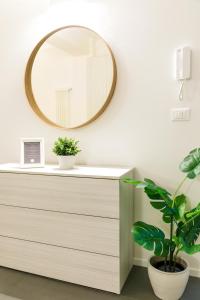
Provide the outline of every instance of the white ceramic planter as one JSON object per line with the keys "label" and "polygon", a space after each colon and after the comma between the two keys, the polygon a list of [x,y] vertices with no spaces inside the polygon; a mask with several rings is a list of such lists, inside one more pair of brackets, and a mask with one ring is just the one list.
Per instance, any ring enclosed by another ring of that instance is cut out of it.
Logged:
{"label": "white ceramic planter", "polygon": [[58,156],[59,168],[64,170],[68,169],[72,169],[74,166],[76,158],[75,156]]}
{"label": "white ceramic planter", "polygon": [[155,261],[158,262],[162,260],[162,258],[156,257],[151,257],[149,261],[148,268],[148,272],[151,284],[155,294],[157,297],[163,300],[176,300],[180,299],[186,287],[189,277],[189,270],[188,263],[183,260],[179,258],[178,258],[177,262],[182,265],[185,269],[183,271],[174,273],[166,272],[161,271],[157,269],[152,265]]}

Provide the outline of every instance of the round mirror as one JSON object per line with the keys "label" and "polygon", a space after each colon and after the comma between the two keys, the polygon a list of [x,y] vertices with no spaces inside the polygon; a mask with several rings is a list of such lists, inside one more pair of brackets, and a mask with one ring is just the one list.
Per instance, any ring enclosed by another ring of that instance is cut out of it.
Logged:
{"label": "round mirror", "polygon": [[55,30],[47,35],[37,44],[30,57],[26,68],[25,79],[25,86],[26,92],[30,105],[40,118],[52,125],[64,128],[75,128],[83,126],[95,120],[105,109],[111,100],[114,90],[116,82],[116,64],[112,53],[109,47],[103,39],[95,32],[87,28],[79,26],[67,26]]}

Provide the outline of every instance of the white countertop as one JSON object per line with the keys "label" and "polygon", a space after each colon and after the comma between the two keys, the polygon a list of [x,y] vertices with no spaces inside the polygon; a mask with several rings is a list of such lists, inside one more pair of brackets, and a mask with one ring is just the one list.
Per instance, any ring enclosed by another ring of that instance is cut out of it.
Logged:
{"label": "white countertop", "polygon": [[58,165],[45,165],[45,167],[41,168],[20,168],[20,164],[0,164],[0,173],[13,173],[28,174],[49,175],[61,176],[76,177],[88,177],[97,178],[114,179],[118,179],[125,175],[133,169],[133,168],[104,167],[88,166],[74,166],[74,168],[69,170],[63,170],[59,169]]}

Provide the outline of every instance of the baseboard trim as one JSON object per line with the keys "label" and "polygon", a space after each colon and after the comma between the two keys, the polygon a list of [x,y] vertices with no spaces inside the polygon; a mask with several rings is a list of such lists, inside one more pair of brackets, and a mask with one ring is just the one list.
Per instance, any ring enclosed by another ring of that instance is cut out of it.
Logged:
{"label": "baseboard trim", "polygon": [[[133,261],[133,265],[144,267],[147,267],[148,262],[147,259],[138,258],[134,258]],[[200,278],[200,270],[195,268],[190,268],[190,274],[191,276]]]}
{"label": "baseboard trim", "polygon": [[133,258],[133,265],[144,267],[148,267],[147,266],[148,262],[147,264],[147,259],[137,258]]}

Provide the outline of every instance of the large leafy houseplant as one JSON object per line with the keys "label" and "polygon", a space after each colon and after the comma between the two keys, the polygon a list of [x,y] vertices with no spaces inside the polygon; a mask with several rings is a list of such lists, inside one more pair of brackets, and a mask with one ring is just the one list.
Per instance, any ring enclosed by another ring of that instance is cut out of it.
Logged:
{"label": "large leafy houseplant", "polygon": [[159,228],[141,221],[137,221],[133,226],[132,233],[134,241],[148,250],[153,251],[155,256],[163,257],[163,270],[166,272],[177,272],[176,266],[177,262],[177,257],[180,252],[184,252],[190,255],[200,252],[200,246],[197,242],[200,232],[200,203],[195,207],[193,209],[187,210],[187,196],[180,192],[183,185],[187,179],[192,180],[196,178],[200,173],[200,148],[196,148],[189,153],[181,163],[179,167],[182,172],[186,175],[178,186],[174,193],[171,193],[164,188],[158,185],[153,181],[149,179],[144,179],[144,182],[127,178],[125,181],[136,186],[136,188],[142,188],[150,200],[151,206],[161,212],[163,221],[169,225],[169,237],[166,237],[163,231]]}

